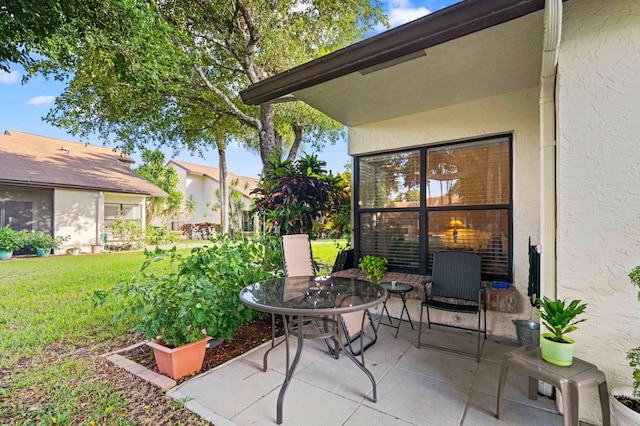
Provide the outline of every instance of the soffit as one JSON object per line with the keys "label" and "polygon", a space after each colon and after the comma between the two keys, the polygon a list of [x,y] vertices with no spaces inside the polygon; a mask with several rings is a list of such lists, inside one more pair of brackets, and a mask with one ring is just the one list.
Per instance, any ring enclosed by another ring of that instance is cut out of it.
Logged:
{"label": "soffit", "polygon": [[347,126],[357,126],[510,92],[538,85],[540,76],[543,32],[543,11],[538,11],[484,30],[434,46],[423,51],[424,56],[368,73],[356,72],[295,92],[294,96]]}

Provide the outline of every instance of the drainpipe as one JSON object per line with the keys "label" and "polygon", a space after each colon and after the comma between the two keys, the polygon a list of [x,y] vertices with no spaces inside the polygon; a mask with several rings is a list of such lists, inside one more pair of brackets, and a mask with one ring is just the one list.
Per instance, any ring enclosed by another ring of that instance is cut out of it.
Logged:
{"label": "drainpipe", "polygon": [[104,203],[104,192],[100,191],[97,198],[96,203],[96,218],[95,241],[94,245],[102,245],[101,224],[103,223]]}
{"label": "drainpipe", "polygon": [[554,300],[557,296],[556,267],[556,162],[556,108],[555,97],[557,72],[562,22],[562,0],[546,0],[544,14],[544,31],[540,88],[540,129],[541,223],[541,294]]}

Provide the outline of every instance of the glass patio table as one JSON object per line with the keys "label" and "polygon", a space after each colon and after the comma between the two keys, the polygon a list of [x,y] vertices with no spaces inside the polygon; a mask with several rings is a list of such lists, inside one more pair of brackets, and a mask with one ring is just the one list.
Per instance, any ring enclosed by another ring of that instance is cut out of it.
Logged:
{"label": "glass patio table", "polygon": [[[344,331],[341,325],[341,316],[346,313],[359,311],[363,312],[362,324],[364,325],[365,309],[378,305],[386,299],[387,291],[382,287],[367,281],[351,278],[306,276],[308,277],[290,277],[273,279],[255,283],[244,288],[240,293],[240,299],[246,305],[257,310],[282,316],[285,331],[286,357],[286,375],[277,400],[277,423],[282,424],[283,399],[299,360],[305,338],[322,339],[331,339],[335,345],[335,357],[338,357],[340,350],[360,368],[369,378],[373,386],[372,401],[377,402],[376,381],[365,365],[363,353],[360,361],[348,350],[344,346]],[[297,349],[293,361],[289,363],[289,335],[295,332],[297,336]],[[272,347],[265,353],[264,362],[265,371],[268,352],[276,346],[272,343]],[[315,328],[315,332],[308,332],[309,325]]]}

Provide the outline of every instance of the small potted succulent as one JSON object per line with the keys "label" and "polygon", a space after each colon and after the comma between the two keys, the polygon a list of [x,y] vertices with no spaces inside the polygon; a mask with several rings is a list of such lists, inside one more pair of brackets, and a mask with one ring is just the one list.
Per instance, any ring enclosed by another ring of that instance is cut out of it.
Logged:
{"label": "small potted succulent", "polygon": [[[631,349],[627,353],[627,358],[629,365],[633,370],[632,376],[633,380],[633,387],[627,386],[615,387],[611,390],[610,399],[613,413],[619,425],[640,425],[640,346]],[[629,275],[631,282],[640,289],[640,265],[633,269]],[[638,293],[638,299],[640,302],[640,290]]]}
{"label": "small potted succulent", "polygon": [[587,306],[586,304],[582,304],[580,300],[573,300],[567,304],[564,300],[552,300],[545,296],[540,301],[540,307],[541,311],[538,315],[549,332],[541,334],[541,342],[542,358],[546,361],[559,366],[569,366],[572,364],[575,341],[564,335],[577,329],[576,324],[587,320],[586,318],[578,319],[579,315],[583,314]]}
{"label": "small potted succulent", "polygon": [[387,270],[388,260],[385,258],[378,257],[370,255],[365,255],[360,261],[358,265],[361,270],[365,273],[367,280],[371,281],[377,284],[379,284],[382,278]]}
{"label": "small potted succulent", "polygon": [[58,250],[64,243],[70,239],[70,236],[60,236],[54,237],[42,231],[32,231],[26,236],[28,246],[35,250],[38,256],[48,256],[51,252],[51,250]]}
{"label": "small potted succulent", "polygon": [[18,250],[24,247],[25,243],[25,231],[21,231],[15,232],[8,224],[4,228],[0,228],[0,260],[5,260],[11,258],[14,251]]}

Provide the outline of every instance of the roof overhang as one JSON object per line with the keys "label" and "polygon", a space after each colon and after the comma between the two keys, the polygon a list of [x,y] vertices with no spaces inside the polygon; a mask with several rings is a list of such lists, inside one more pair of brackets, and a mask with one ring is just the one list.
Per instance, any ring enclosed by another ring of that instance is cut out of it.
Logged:
{"label": "roof overhang", "polygon": [[467,0],[375,36],[272,77],[249,87],[240,94],[247,104],[262,104],[294,96],[348,126],[355,126],[538,85],[539,79],[543,30],[542,12],[544,0]]}

